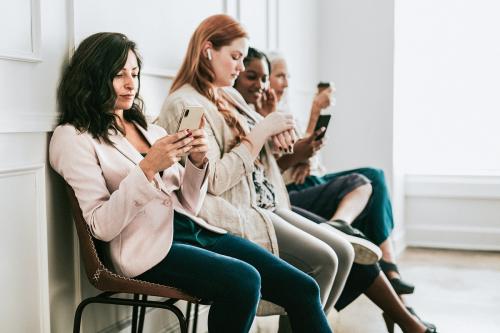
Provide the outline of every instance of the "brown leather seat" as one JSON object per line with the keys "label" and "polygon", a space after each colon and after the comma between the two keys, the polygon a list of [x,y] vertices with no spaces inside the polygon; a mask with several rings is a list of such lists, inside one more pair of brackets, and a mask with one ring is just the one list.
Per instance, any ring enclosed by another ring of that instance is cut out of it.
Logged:
{"label": "brown leather seat", "polygon": [[[81,316],[85,306],[92,303],[99,303],[125,305],[134,307],[132,322],[132,333],[141,332],[144,320],[145,307],[151,307],[162,308],[170,310],[176,315],[179,320],[181,332],[187,332],[187,322],[182,313],[174,304],[177,300],[184,300],[190,303],[198,304],[201,300],[176,288],[125,277],[114,273],[106,267],[105,262],[106,262],[103,250],[105,243],[94,238],[91,234],[88,226],[84,219],[76,197],[71,187],[67,184],[67,190],[71,206],[80,246],[80,255],[83,260],[87,276],[92,285],[103,292],[97,296],[88,298],[82,301],[75,312],[74,328],[74,332],[79,332],[80,328]],[[166,302],[152,301],[148,301],[146,296],[155,296],[168,298]],[[134,294],[134,300],[127,297],[117,297],[112,295],[120,293]],[[139,325],[137,327],[137,310],[139,306],[141,310],[139,321]],[[142,295],[142,300],[139,300],[139,295]]]}

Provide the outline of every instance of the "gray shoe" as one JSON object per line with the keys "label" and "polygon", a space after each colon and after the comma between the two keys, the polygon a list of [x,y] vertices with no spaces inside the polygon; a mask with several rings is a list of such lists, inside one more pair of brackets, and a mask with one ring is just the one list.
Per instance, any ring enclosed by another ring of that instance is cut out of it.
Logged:
{"label": "gray shoe", "polygon": [[331,226],[341,234],[344,238],[350,242],[354,249],[355,255],[354,262],[358,264],[365,265],[370,265],[374,264],[378,262],[382,256],[382,252],[380,248],[376,245],[367,239],[363,233],[346,222],[342,220],[334,220],[326,222],[326,223]]}

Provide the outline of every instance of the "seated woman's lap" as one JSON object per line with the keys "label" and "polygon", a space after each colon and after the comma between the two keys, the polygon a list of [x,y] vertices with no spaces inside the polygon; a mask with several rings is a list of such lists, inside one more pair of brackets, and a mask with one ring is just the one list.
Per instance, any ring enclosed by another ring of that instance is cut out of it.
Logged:
{"label": "seated woman's lap", "polygon": [[[289,302],[294,302],[296,298],[305,301],[308,299],[316,300],[314,297],[318,295],[317,286],[316,282],[308,275],[284,261],[262,247],[247,240],[233,235],[224,235],[212,246],[208,249],[217,253],[235,258],[251,265],[258,271],[261,277],[262,293],[262,298],[282,306],[287,306]],[[293,295],[290,290],[300,289],[305,292],[302,296],[297,294]]]}
{"label": "seated woman's lap", "polygon": [[[215,244],[202,248],[189,244],[174,242],[168,255],[158,264],[136,278],[151,282],[175,286],[198,297],[211,300],[216,300],[225,297],[232,297],[245,290],[251,290],[257,279],[261,289],[263,298],[280,305],[285,301],[291,290],[299,288],[303,289],[309,283],[313,288],[317,287],[315,282],[311,277],[282,260],[263,248],[245,239],[229,234],[220,236]],[[314,295],[313,289],[310,294]]]}
{"label": "seated woman's lap", "polygon": [[333,216],[343,198],[348,194],[357,188],[370,182],[367,178],[360,174],[352,173],[332,178],[322,184],[296,190],[293,190],[291,186],[288,187],[290,201],[292,205],[305,209],[318,215],[324,218],[329,219]]}
{"label": "seated woman's lap", "polygon": [[256,289],[260,290],[260,277],[258,272],[250,265],[240,260],[188,244],[178,242],[174,242],[167,256],[159,263],[144,273],[138,276],[137,279],[160,284],[173,286],[178,288],[197,297],[214,301],[227,298],[231,298],[241,292],[249,292]]}

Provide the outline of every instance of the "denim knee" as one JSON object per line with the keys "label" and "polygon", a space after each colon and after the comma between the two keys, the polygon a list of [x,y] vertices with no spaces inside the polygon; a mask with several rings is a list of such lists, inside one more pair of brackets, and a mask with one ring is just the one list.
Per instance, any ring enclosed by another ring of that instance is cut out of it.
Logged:
{"label": "denim knee", "polygon": [[372,183],[385,184],[385,175],[383,170],[379,168],[367,167],[358,169],[356,171],[364,175],[372,181]]}
{"label": "denim knee", "polygon": [[231,284],[223,287],[226,291],[226,294],[243,302],[244,301],[257,304],[261,296],[261,277],[258,271],[251,265],[245,262],[241,261],[237,268],[233,269],[233,280]]}
{"label": "denim knee", "polygon": [[311,277],[305,274],[304,273],[304,277],[301,279],[300,284],[292,293],[292,300],[296,301],[299,305],[304,304],[304,302],[311,304],[317,302],[319,302],[320,298],[320,289],[318,283]]}

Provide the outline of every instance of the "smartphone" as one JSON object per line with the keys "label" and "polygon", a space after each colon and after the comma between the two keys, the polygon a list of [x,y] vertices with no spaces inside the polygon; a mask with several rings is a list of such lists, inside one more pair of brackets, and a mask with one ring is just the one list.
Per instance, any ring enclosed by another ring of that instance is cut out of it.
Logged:
{"label": "smartphone", "polygon": [[318,93],[324,90],[325,89],[326,89],[331,87],[331,83],[329,82],[319,82],[317,85]]}
{"label": "smartphone", "polygon": [[177,132],[187,129],[194,130],[200,128],[201,123],[204,112],[203,107],[197,106],[189,106],[184,108],[182,116],[178,126]]}
{"label": "smartphone", "polygon": [[329,114],[325,114],[323,115],[319,115],[319,117],[315,126],[314,132],[316,132],[317,131],[323,127],[325,127],[325,131],[316,137],[315,138],[314,140],[321,140],[324,136],[328,127],[329,122],[331,118],[331,115]]}

